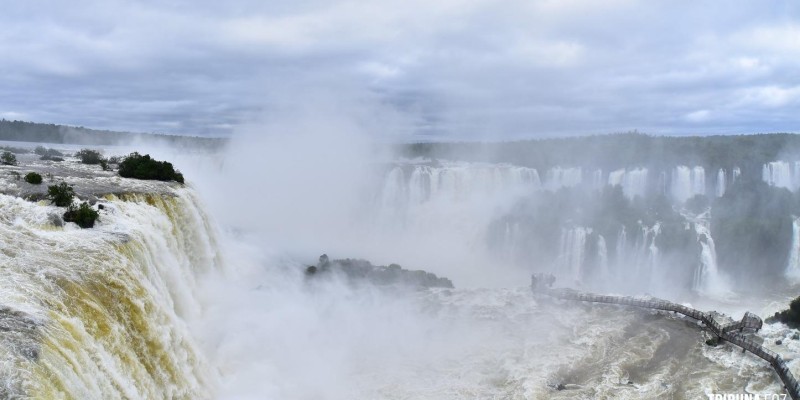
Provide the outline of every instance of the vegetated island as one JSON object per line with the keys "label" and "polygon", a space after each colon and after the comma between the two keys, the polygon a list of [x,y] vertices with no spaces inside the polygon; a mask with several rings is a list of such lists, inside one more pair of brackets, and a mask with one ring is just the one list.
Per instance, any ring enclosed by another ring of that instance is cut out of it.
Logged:
{"label": "vegetated island", "polygon": [[380,286],[397,285],[424,288],[453,288],[453,284],[449,279],[421,270],[407,270],[396,264],[391,264],[387,266],[376,266],[365,260],[357,259],[343,259],[329,260],[328,255],[324,254],[319,257],[319,261],[316,265],[307,267],[305,271],[307,277],[314,278],[327,275],[340,274],[352,283],[367,282]]}
{"label": "vegetated island", "polygon": [[147,142],[157,144],[168,145],[186,148],[206,150],[213,150],[224,147],[229,139],[213,137],[170,135],[153,133],[120,132],[107,130],[102,130],[54,124],[39,123],[23,121],[0,119],[0,140],[9,141],[32,142],[59,144],[74,144],[100,146]]}
{"label": "vegetated island", "polygon": [[62,226],[66,222],[73,222],[82,228],[92,228],[99,219],[103,206],[104,197],[110,195],[125,196],[131,194],[162,195],[173,195],[172,188],[184,184],[184,177],[170,162],[156,160],[149,156],[135,152],[123,157],[104,157],[99,150],[83,149],[72,155],[40,146],[34,149],[13,148],[4,150],[1,154],[7,162],[0,166],[0,193],[18,197],[31,201],[45,201],[66,211],[50,215],[50,222],[56,226]]}
{"label": "vegetated island", "polygon": [[766,321],[768,323],[773,323],[780,322],[785,324],[791,328],[800,329],[800,296],[790,302],[789,308],[783,311],[777,312],[772,316],[767,318]]}

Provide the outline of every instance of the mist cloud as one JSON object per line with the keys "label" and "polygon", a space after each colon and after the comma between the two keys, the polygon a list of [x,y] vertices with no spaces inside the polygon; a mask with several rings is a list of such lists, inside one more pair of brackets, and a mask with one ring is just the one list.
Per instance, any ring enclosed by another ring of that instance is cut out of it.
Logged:
{"label": "mist cloud", "polygon": [[800,118],[795,111],[800,103],[800,79],[795,72],[800,65],[799,25],[800,7],[796,2],[677,3],[662,1],[522,1],[450,0],[434,2],[387,0],[379,2],[336,1],[262,2],[243,0],[222,3],[206,1],[134,2],[87,0],[67,3],[51,1],[11,2],[0,16],[0,89],[0,117],[134,131],[226,135],[238,125],[283,107],[285,98],[297,99],[309,88],[348,86],[407,115],[401,128],[413,139],[466,139],[536,137],[634,130],[670,134],[797,131]]}

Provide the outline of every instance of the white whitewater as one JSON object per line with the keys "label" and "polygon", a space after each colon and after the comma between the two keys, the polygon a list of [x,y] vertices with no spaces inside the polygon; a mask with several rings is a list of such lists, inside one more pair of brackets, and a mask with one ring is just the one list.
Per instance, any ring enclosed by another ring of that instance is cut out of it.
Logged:
{"label": "white whitewater", "polygon": [[[192,189],[179,189],[172,195],[135,195],[108,198],[101,223],[92,230],[53,226],[48,219],[57,208],[0,195],[0,263],[5,274],[0,286],[3,304],[32,316],[42,329],[41,338],[30,343],[0,336],[3,398],[66,399],[383,399],[499,398],[507,399],[638,398],[702,397],[712,381],[728,392],[749,385],[773,390],[773,378],[763,373],[763,366],[735,359],[738,369],[725,368],[730,353],[705,355],[697,350],[697,333],[666,317],[642,323],[640,315],[611,308],[539,305],[522,280],[510,288],[445,289],[384,292],[371,287],[353,288],[337,280],[310,282],[302,275],[302,264],[292,257],[271,255],[267,244],[256,240],[254,250],[241,244],[241,236],[217,235]],[[391,172],[383,187],[406,203],[427,198],[427,171],[408,169]],[[584,271],[588,227],[562,231],[570,276],[579,279]],[[653,266],[657,260],[658,224],[637,232],[639,246],[628,250],[625,229],[621,229],[616,251],[641,253]],[[430,171],[447,197],[459,190],[455,172]],[[601,271],[608,255],[605,238],[598,236],[597,248]],[[35,360],[18,345],[33,345],[39,352]],[[565,382],[575,388],[560,392],[547,385]],[[516,238],[518,226],[505,225],[505,235]],[[235,259],[220,256],[222,250],[237,250]],[[483,271],[481,278],[499,273],[493,269]],[[487,180],[501,181],[494,173]],[[384,196],[380,203],[393,204]]]}
{"label": "white whitewater", "polygon": [[800,162],[790,163],[786,161],[774,161],[763,165],[762,170],[762,179],[770,185],[772,186],[785,188],[793,191],[798,189],[800,181]]}
{"label": "white whitewater", "polygon": [[574,167],[570,168],[554,167],[547,171],[545,184],[547,188],[554,190],[563,187],[572,187],[580,185],[583,182],[582,177],[582,169]]}
{"label": "white whitewater", "polygon": [[608,263],[608,252],[606,243],[605,239],[602,235],[598,235],[598,241],[597,245],[600,270],[603,277],[609,277],[610,273]]}
{"label": "white whitewater", "polygon": [[[382,205],[391,209],[411,207],[428,202],[447,201],[459,202],[477,197],[515,191],[537,189],[541,187],[539,175],[535,169],[501,164],[472,164],[452,162],[443,162],[441,166],[417,165],[399,165],[391,169],[384,179],[383,188],[380,195]],[[572,179],[567,172],[567,179]]]}
{"label": "white whitewater", "polygon": [[682,203],[694,196],[700,194],[706,194],[706,188],[705,171],[702,167],[698,166],[691,168],[684,165],[676,166],[672,171],[672,177],[670,183],[670,193],[675,201]]}
{"label": "white whitewater", "polygon": [[583,269],[586,256],[586,237],[589,232],[586,228],[580,227],[575,227],[562,230],[561,243],[561,265],[559,269],[556,273],[561,276],[567,275],[572,282],[581,283],[583,279]]}
{"label": "white whitewater", "polygon": [[610,185],[617,185],[621,186],[625,195],[630,198],[638,196],[644,197],[647,193],[648,177],[648,170],[645,168],[637,168],[629,170],[623,169],[614,171],[609,174],[608,183]]}
{"label": "white whitewater", "polygon": [[128,195],[124,201],[110,196],[100,222],[94,229],[81,230],[71,224],[59,229],[49,223],[49,214],[63,212],[54,207],[37,204],[0,194],[0,258],[5,278],[0,281],[2,305],[28,314],[42,325],[37,345],[38,360],[34,361],[17,353],[14,346],[3,348],[2,385],[3,398],[79,399],[210,398],[216,375],[192,336],[186,322],[197,317],[201,311],[196,289],[196,275],[218,268],[217,245],[207,219],[190,190],[178,190],[175,196],[147,195]]}
{"label": "white whitewater", "polygon": [[726,177],[725,170],[721,168],[718,171],[717,175],[716,186],[716,196],[721,198],[724,194],[726,190]]}
{"label": "white whitewater", "polygon": [[637,242],[636,257],[636,266],[639,276],[644,279],[650,287],[654,286],[658,278],[659,254],[659,250],[656,242],[661,230],[661,224],[656,222],[653,226],[649,227],[645,225],[641,224],[641,234],[640,238]]}
{"label": "white whitewater", "polygon": [[791,245],[785,275],[787,278],[795,282],[800,282],[800,218],[795,217],[792,224],[793,232]]}
{"label": "white whitewater", "polygon": [[713,239],[708,224],[708,219],[702,216],[695,219],[691,222],[697,235],[697,240],[701,247],[700,263],[696,271],[694,279],[694,289],[700,293],[712,297],[723,297],[731,294],[731,287],[727,280],[719,270],[717,262],[717,256]]}

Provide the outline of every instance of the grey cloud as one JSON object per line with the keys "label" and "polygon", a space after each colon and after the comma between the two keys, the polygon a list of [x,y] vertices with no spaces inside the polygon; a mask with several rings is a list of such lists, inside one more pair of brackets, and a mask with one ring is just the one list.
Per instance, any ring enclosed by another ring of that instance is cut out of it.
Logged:
{"label": "grey cloud", "polygon": [[406,116],[403,128],[411,138],[493,139],[603,133],[633,129],[669,134],[799,131],[800,69],[800,6],[795,2],[714,2],[546,0],[443,0],[429,3],[421,0],[264,2],[260,1],[84,1],[68,2],[45,1],[12,2],[0,17],[0,90],[0,116],[113,129],[192,134],[226,135],[237,125],[324,93],[348,92],[390,108]]}

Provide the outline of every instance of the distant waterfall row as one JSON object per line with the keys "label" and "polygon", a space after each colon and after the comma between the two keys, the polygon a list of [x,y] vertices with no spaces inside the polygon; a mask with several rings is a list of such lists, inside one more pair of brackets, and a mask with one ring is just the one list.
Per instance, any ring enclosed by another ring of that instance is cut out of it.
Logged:
{"label": "distant waterfall row", "polygon": [[[668,262],[664,262],[657,242],[661,229],[660,223],[651,226],[641,225],[634,237],[630,237],[623,226],[616,239],[616,247],[613,253],[608,252],[606,241],[602,235],[594,234],[592,228],[584,227],[562,228],[558,260],[554,273],[575,285],[581,286],[591,281],[599,284],[615,281],[621,281],[633,283],[640,287],[653,288],[670,275],[674,267]],[[730,292],[729,284],[724,276],[719,271],[714,241],[708,227],[708,220],[692,220],[688,226],[694,230],[699,249],[699,253],[692,280],[692,289],[697,292],[713,296],[724,296]],[[795,256],[795,263],[800,256]],[[796,222],[796,230],[800,228]]]}
{"label": "distant waterfall row", "polygon": [[[418,204],[428,201],[465,199],[470,197],[514,190],[529,190],[533,189],[556,190],[560,188],[584,185],[599,189],[606,185],[618,185],[629,198],[655,193],[665,193],[674,200],[681,203],[696,195],[709,195],[722,196],[729,185],[736,181],[741,174],[740,168],[720,169],[709,178],[702,166],[677,166],[667,171],[654,172],[644,168],[620,169],[608,172],[598,169],[571,168],[555,167],[548,170],[542,175],[536,169],[502,164],[464,163],[453,162],[434,165],[414,164],[403,164],[393,167],[385,177],[381,194],[382,201],[385,205]],[[780,176],[775,183],[767,178],[767,166],[765,166],[765,181],[781,186],[784,182],[780,167],[769,168],[778,172],[770,176]],[[799,173],[790,177],[796,177],[800,187],[800,168]]]}
{"label": "distant waterfall row", "polygon": [[776,161],[765,164],[762,168],[762,179],[769,184],[773,186],[786,188],[792,191],[800,190],[800,161],[791,162],[781,161]]}

